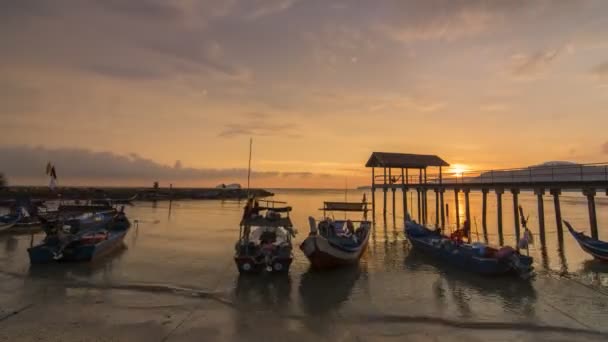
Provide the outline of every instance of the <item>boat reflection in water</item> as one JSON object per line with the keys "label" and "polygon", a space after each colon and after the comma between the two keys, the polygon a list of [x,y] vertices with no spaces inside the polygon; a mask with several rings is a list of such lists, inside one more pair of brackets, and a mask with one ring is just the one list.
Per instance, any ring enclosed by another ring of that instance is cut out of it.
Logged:
{"label": "boat reflection in water", "polygon": [[259,274],[240,273],[237,278],[233,295],[234,311],[234,332],[240,337],[236,340],[251,341],[273,340],[279,337],[288,341],[293,333],[281,318],[289,317],[292,285],[291,277],[288,273],[276,274],[267,273]]}
{"label": "boat reflection in water", "polygon": [[343,304],[349,301],[356,283],[364,272],[360,265],[353,265],[328,272],[316,271],[311,268],[302,275],[299,290],[302,308],[306,315],[305,324],[309,325],[309,329],[313,331],[325,332],[329,328],[335,324],[333,317],[338,314]]}
{"label": "boat reflection in water", "polygon": [[437,293],[437,298],[443,298],[447,296],[446,292],[450,293],[461,314],[466,317],[471,311],[470,303],[476,302],[471,298],[478,295],[480,299],[489,300],[499,300],[502,308],[527,316],[533,316],[535,303],[537,299],[537,294],[532,282],[510,277],[502,276],[493,277],[474,274],[461,270],[448,267],[440,261],[415,249],[410,249],[405,258],[404,264],[406,271],[421,272],[426,268],[432,268],[432,272],[439,276],[434,285],[434,289]]}

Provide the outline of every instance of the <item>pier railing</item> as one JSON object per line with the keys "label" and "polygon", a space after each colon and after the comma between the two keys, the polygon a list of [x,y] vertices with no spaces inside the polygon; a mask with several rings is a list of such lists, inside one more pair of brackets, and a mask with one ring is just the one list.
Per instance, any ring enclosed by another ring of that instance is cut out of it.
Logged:
{"label": "pier railing", "polygon": [[[456,173],[448,171],[443,173],[441,179],[438,173],[426,174],[426,184],[482,184],[515,183],[521,184],[545,182],[595,182],[608,181],[608,163],[594,163],[592,164],[545,165],[522,168],[487,170],[469,170],[462,172]],[[425,181],[423,176],[422,181],[418,173],[402,178],[401,174],[392,176],[376,175],[375,178],[377,184],[399,185],[403,183],[411,185],[423,184]]]}

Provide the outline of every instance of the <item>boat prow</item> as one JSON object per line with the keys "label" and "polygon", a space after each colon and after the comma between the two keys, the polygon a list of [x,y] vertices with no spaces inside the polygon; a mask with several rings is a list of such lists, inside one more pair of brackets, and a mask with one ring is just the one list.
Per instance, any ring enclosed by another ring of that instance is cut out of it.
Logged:
{"label": "boat prow", "polygon": [[588,236],[582,232],[577,232],[572,226],[569,222],[564,220],[564,222],[569,231],[579,245],[584,251],[592,256],[596,259],[606,262],[608,262],[608,242],[601,241]]}

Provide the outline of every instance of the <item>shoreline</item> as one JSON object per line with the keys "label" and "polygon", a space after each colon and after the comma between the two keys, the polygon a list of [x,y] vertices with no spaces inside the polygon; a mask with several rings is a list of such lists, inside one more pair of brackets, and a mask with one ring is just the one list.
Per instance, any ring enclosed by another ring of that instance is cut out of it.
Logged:
{"label": "shoreline", "polygon": [[161,188],[127,187],[120,188],[116,187],[60,187],[52,191],[48,187],[34,186],[12,186],[0,190],[0,205],[4,202],[11,202],[19,199],[52,200],[70,200],[109,199],[125,201],[131,200],[144,201],[169,200],[185,200],[183,199],[203,200],[246,199],[248,194],[258,197],[270,197],[274,195],[272,192],[262,189],[249,189],[195,188]]}

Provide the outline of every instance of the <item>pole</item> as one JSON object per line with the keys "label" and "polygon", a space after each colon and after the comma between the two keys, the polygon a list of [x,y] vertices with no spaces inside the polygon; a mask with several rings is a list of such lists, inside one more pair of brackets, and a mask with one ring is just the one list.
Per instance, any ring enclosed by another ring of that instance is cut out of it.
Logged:
{"label": "pole", "polygon": [[511,189],[512,194],[513,198],[514,223],[515,233],[515,244],[518,245],[520,240],[520,223],[518,211],[519,204],[518,201],[518,195],[521,191],[518,189]]}
{"label": "pole", "polygon": [[250,194],[250,187],[251,171],[252,153],[252,138],[250,138],[249,155],[248,169],[247,184],[247,197],[249,200]]}

